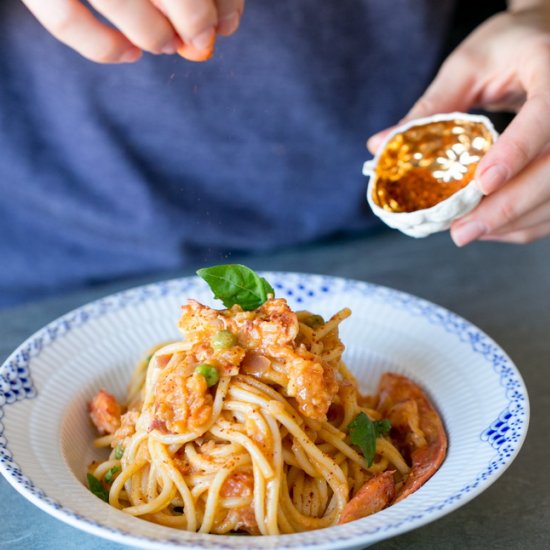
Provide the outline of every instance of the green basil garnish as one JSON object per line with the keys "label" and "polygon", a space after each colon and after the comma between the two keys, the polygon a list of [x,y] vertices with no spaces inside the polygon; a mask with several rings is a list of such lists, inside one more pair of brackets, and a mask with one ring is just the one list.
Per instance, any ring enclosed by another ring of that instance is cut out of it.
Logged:
{"label": "green basil garnish", "polygon": [[88,473],[87,475],[87,479],[90,491],[96,496],[106,502],[110,501],[109,500],[109,492],[105,488],[101,482],[92,474]]}
{"label": "green basil garnish", "polygon": [[365,412],[360,412],[356,417],[348,426],[351,442],[360,448],[367,461],[369,468],[373,463],[376,451],[376,441],[377,437],[389,432],[391,428],[391,423],[387,418],[379,421],[372,421]]}
{"label": "green basil garnish", "polygon": [[241,305],[242,309],[248,311],[256,309],[266,302],[269,295],[274,295],[274,290],[265,278],[260,277],[253,271],[245,266],[238,264],[226,264],[197,270],[197,275],[204,279],[208,284],[213,292],[215,297],[221,300],[226,308],[229,308],[236,304]]}

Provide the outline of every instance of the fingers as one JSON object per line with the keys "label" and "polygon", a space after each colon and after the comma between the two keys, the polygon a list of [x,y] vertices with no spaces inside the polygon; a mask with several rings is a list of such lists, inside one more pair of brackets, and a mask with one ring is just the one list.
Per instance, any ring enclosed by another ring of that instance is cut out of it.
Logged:
{"label": "fingers", "polygon": [[550,201],[546,201],[533,209],[526,214],[503,226],[493,232],[481,237],[481,240],[510,240],[511,235],[515,236],[513,242],[528,242],[520,239],[527,239],[532,232],[537,231],[542,227],[550,224]]}
{"label": "fingers", "polygon": [[550,153],[547,152],[536,160],[520,174],[511,180],[497,192],[485,197],[474,211],[454,223],[451,228],[451,236],[457,246],[463,246],[477,239],[487,236],[496,236],[501,234],[527,230],[550,221],[550,209],[546,206],[550,201],[550,181],[548,168],[550,164]]}
{"label": "fingers", "polygon": [[511,232],[495,235],[488,235],[480,240],[497,241],[518,244],[526,244],[542,238],[550,236],[550,222],[546,222],[535,226]]}
{"label": "fingers", "polygon": [[550,110],[550,54],[541,62],[538,58],[529,69],[523,83],[527,92],[527,100],[518,113],[494,145],[480,162],[476,172],[476,178],[483,193],[489,194],[499,189],[539,155],[542,150],[550,140],[550,127],[547,123],[547,114]]}
{"label": "fingers", "polygon": [[100,13],[108,19],[134,44],[144,50],[157,54],[163,53],[168,54],[176,53],[179,44],[173,27],[163,14],[148,0],[90,0],[90,4]]}
{"label": "fingers", "polygon": [[367,143],[367,147],[372,154],[376,154],[378,149],[388,134],[392,131],[395,126],[393,126],[375,134],[368,139]]}
{"label": "fingers", "polygon": [[[400,122],[400,124],[416,118],[420,118],[436,114],[457,111],[467,111],[475,102],[477,94],[474,84],[475,75],[473,65],[463,54],[452,54],[443,65],[435,78],[423,95]],[[392,128],[388,128],[372,136],[367,143],[369,150],[374,153]]]}
{"label": "fingers", "polygon": [[218,22],[217,31],[220,36],[229,36],[235,32],[240,24],[240,20],[244,7],[244,0],[218,0],[216,1],[218,12]]}
{"label": "fingers", "polygon": [[115,25],[116,29],[102,23],[78,0],[23,0],[29,9],[47,30],[59,40],[90,60],[103,63],[133,62],[141,57],[140,49],[155,53],[178,53],[193,61],[205,60],[212,56],[216,33],[227,37],[237,30],[244,7],[244,0],[90,0],[91,6]]}
{"label": "fingers", "polygon": [[213,0],[161,0],[163,10],[171,22],[176,31],[185,44],[177,50],[182,56],[192,61],[203,61],[211,57],[213,53],[218,19],[217,6]]}
{"label": "fingers", "polygon": [[50,0],[46,3],[42,0],[22,0],[28,8],[40,22],[53,36],[85,57],[93,61],[103,63],[119,63],[136,61],[141,55],[141,51],[137,48],[120,32],[105,25],[97,20],[95,16],[77,0]]}

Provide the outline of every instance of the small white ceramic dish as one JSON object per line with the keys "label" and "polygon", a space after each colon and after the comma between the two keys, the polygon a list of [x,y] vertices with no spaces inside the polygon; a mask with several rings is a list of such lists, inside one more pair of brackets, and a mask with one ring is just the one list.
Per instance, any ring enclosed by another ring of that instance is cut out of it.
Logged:
{"label": "small white ceramic dish", "polygon": [[189,296],[219,308],[205,282],[195,277],[159,283],[124,292],[84,306],[47,325],[21,345],[0,368],[0,470],[12,486],[31,502],[60,520],[101,537],[144,548],[184,547],[194,549],[224,548],[229,549],[326,549],[361,548],[426,524],[463,505],[490,486],[514,460],[525,438],[529,412],[527,392],[516,368],[500,347],[476,327],[454,314],[428,302],[400,292],[362,282],[312,275],[281,273],[264,273],[279,297],[286,297],[293,308],[311,310],[326,316],[348,305],[354,314],[340,326],[347,362],[365,390],[374,390],[380,373],[388,370],[406,374],[426,388],[442,416],[449,438],[449,453],[440,470],[419,490],[403,501],[375,515],[346,525],[299,534],[270,537],[245,537],[202,535],[156,525],[116,510],[93,495],[84,484],[87,464],[96,456],[92,447],[93,431],[87,415],[87,402],[103,386],[122,398],[136,359],[151,344],[179,336],[176,327],[181,305]]}
{"label": "small white ceramic dish", "polygon": [[453,221],[465,215],[474,209],[479,203],[483,196],[474,178],[467,185],[446,199],[429,208],[420,209],[409,212],[394,212],[381,207],[375,202],[373,192],[377,183],[376,168],[386,146],[394,136],[417,126],[443,121],[460,120],[482,123],[489,131],[494,143],[499,136],[490,120],[486,117],[481,115],[473,115],[465,113],[453,112],[415,119],[393,129],[386,137],[378,149],[377,153],[373,159],[365,162],[363,168],[363,174],[370,177],[367,192],[367,200],[374,214],[390,227],[397,229],[410,236],[419,238],[448,229]]}

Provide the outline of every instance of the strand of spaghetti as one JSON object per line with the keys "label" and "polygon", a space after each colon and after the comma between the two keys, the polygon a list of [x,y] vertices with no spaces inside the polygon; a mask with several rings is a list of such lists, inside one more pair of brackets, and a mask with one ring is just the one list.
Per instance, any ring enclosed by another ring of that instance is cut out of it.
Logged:
{"label": "strand of spaghetti", "polygon": [[147,487],[145,490],[148,500],[152,500],[158,496],[158,489],[157,476],[158,476],[156,463],[152,462],[149,466],[149,472],[147,480]]}
{"label": "strand of spaghetti", "polygon": [[382,456],[381,456],[379,460],[374,462],[370,468],[369,467],[369,472],[373,474],[384,472],[387,468],[388,470],[389,461],[386,457]]}
{"label": "strand of spaghetti", "polygon": [[322,439],[337,449],[348,458],[360,466],[366,469],[368,466],[365,458],[361,456],[344,441],[330,433],[326,429],[322,429],[318,434],[321,439]]}
{"label": "strand of spaghetti", "polygon": [[242,508],[248,506],[252,503],[252,497],[230,497],[228,498],[224,498],[220,499],[220,506],[224,508]]}
{"label": "strand of spaghetti", "polygon": [[[225,467],[218,471],[209,484],[207,497],[204,514],[199,532],[207,533],[212,530],[218,507],[222,505],[222,499],[220,495],[223,485],[226,480],[232,473],[236,469],[244,463],[245,459],[248,455],[242,455],[230,460]],[[237,502],[236,506],[243,505],[242,499],[236,499],[237,501],[241,500],[241,503]]]}
{"label": "strand of spaghetti", "polygon": [[320,340],[326,336],[330,332],[337,329],[339,324],[345,319],[351,315],[351,310],[348,308],[344,308],[338,312],[331,317],[326,323],[317,329],[315,331],[314,340]]}
{"label": "strand of spaghetti", "polygon": [[244,447],[252,457],[254,464],[257,464],[265,478],[269,479],[273,477],[274,473],[272,468],[264,455],[259,448],[250,438],[243,434],[233,430],[230,423],[219,418],[217,423],[210,430],[213,435],[223,440],[227,440],[238,443]]}
{"label": "strand of spaghetti", "polygon": [[328,363],[332,362],[340,358],[342,354],[343,350],[338,349],[334,349],[329,352],[324,352],[320,354],[322,360]]}
{"label": "strand of spaghetti", "polygon": [[199,530],[200,533],[209,533],[212,529],[220,497],[220,491],[231,470],[226,468],[223,468],[217,472],[208,490],[208,491],[204,514],[201,526]]}
{"label": "strand of spaghetti", "polygon": [[320,516],[325,510],[326,506],[328,502],[328,485],[325,479],[321,478],[316,478],[315,481],[319,495],[319,499],[321,503],[321,508],[318,513]]}
{"label": "strand of spaghetti", "polygon": [[297,473],[295,481],[292,487],[292,501],[297,510],[303,515],[303,505],[304,483],[304,474],[303,469]]}
{"label": "strand of spaghetti", "polygon": [[239,401],[226,401],[224,404],[224,410],[234,411],[238,411],[245,414],[245,418],[252,419],[256,424],[258,433],[263,434],[267,433],[268,429],[267,424],[265,420],[258,412],[258,407],[255,406],[248,403],[244,403]]}
{"label": "strand of spaghetti", "polygon": [[159,480],[162,485],[162,489],[158,496],[154,499],[145,503],[128,507],[123,509],[124,512],[134,516],[139,516],[160,511],[168,506],[175,495],[177,490],[175,485],[171,483],[168,477],[161,470]]}
{"label": "strand of spaghetti", "polygon": [[274,478],[268,481],[267,488],[267,516],[265,520],[268,534],[279,534],[278,519],[278,514],[280,494],[280,486],[283,473],[283,463],[282,442],[280,432],[277,421],[270,415],[263,415],[271,433],[272,449],[272,460],[275,473]]}
{"label": "strand of spaghetti", "polygon": [[408,474],[410,470],[409,466],[405,462],[401,454],[390,441],[382,437],[378,437],[376,441],[376,452],[380,454],[389,460],[397,469],[402,475]]}
{"label": "strand of spaghetti", "polygon": [[[259,393],[259,389],[256,390],[249,385],[240,383],[232,385],[229,391],[229,395],[236,401],[247,402],[253,403],[260,406],[264,410],[267,406],[268,402],[273,401],[279,402],[288,412],[293,413],[295,412],[291,405],[279,395],[277,399],[271,399],[271,395],[270,392]],[[301,417],[299,422],[302,423]]]}
{"label": "strand of spaghetti", "polygon": [[281,485],[281,500],[280,505],[289,523],[291,524],[293,532],[302,531],[312,529],[321,529],[335,524],[338,516],[336,508],[320,518],[314,518],[306,516],[300,513],[294,505],[290,497],[288,488],[287,479],[283,477]]}
{"label": "strand of spaghetti", "polygon": [[272,415],[276,417],[279,422],[284,425],[300,444],[315,463],[320,472],[327,480],[338,500],[339,506],[342,510],[347,501],[349,491],[347,481],[340,468],[333,459],[322,453],[308,437],[295,421],[284,409],[278,402],[270,401],[268,405],[268,409]]}
{"label": "strand of spaghetti", "polygon": [[282,506],[280,504],[278,507],[278,515],[277,517],[279,529],[281,533],[290,534],[296,531],[288,519]]}
{"label": "strand of spaghetti", "polygon": [[268,534],[265,521],[265,499],[266,493],[265,478],[261,470],[259,463],[254,455],[252,455],[253,461],[253,468],[254,486],[253,497],[254,511],[257,524],[261,534],[264,535]]}
{"label": "strand of spaghetti", "polygon": [[309,476],[314,477],[318,477],[321,475],[318,471],[311,463],[308,459],[304,450],[302,446],[295,441],[293,443],[291,448],[297,463],[300,468],[306,472]]}
{"label": "strand of spaghetti", "polygon": [[142,516],[143,518],[165,526],[180,529],[186,529],[187,523],[185,516],[183,514],[177,515],[173,515],[163,512],[157,512]]}
{"label": "strand of spaghetti", "polygon": [[198,470],[202,470],[205,472],[215,472],[217,468],[217,464],[213,463],[209,460],[204,458],[196,451],[194,442],[190,442],[185,445],[184,450],[185,455],[190,464],[194,469]]}
{"label": "strand of spaghetti", "polygon": [[264,396],[266,395],[273,400],[279,401],[289,408],[290,404],[281,394],[271,387],[265,384],[253,376],[245,375],[239,375],[235,377],[235,382],[242,386],[248,391],[253,392],[254,390]]}
{"label": "strand of spaghetti", "polygon": [[114,434],[108,434],[94,439],[93,443],[94,447],[99,448],[110,447],[112,442],[114,438]]}
{"label": "strand of spaghetti", "polygon": [[115,459],[113,460],[108,460],[99,464],[92,472],[95,477],[101,480],[105,474],[112,468],[119,467],[120,465],[120,461]]}
{"label": "strand of spaghetti", "polygon": [[177,491],[183,499],[184,505],[184,512],[187,522],[187,529],[191,531],[196,531],[197,527],[197,522],[196,511],[194,501],[189,488],[179,470],[175,467],[172,459],[168,453],[166,448],[162,443],[152,440],[151,445],[154,452],[155,462],[159,471],[164,473],[166,477],[170,479]]}
{"label": "strand of spaghetti", "polygon": [[131,464],[124,468],[114,481],[109,492],[109,504],[114,507],[119,509],[123,508],[119,501],[121,491],[127,481],[137,472],[147,464],[146,461],[142,461]]}
{"label": "strand of spaghetti", "polygon": [[296,458],[291,450],[286,448],[283,448],[283,458],[284,462],[290,466],[293,466],[298,467],[298,463],[296,459]]}

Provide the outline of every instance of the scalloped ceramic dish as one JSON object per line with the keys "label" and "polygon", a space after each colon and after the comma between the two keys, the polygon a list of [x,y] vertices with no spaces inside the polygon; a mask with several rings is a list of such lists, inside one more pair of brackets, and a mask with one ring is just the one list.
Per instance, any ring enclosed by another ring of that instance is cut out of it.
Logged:
{"label": "scalloped ceramic dish", "polygon": [[203,281],[194,277],[164,282],[131,290],[88,304],[47,325],[21,345],[0,368],[0,469],[11,485],[34,504],[60,520],[101,537],[144,548],[184,547],[193,549],[306,548],[324,549],[361,548],[431,522],[468,502],[494,482],[512,462],[525,439],[529,412],[527,392],[516,368],[498,345],[469,322],[431,303],[400,292],[362,282],[312,275],[281,273],[263,273],[275,288],[277,296],[287,298],[291,306],[328,315],[345,306],[353,307],[353,316],[341,325],[341,336],[346,346],[345,359],[364,389],[373,389],[381,372],[390,370],[406,374],[426,388],[444,420],[450,443],[448,455],[441,468],[423,487],[403,501],[372,516],[341,526],[298,534],[269,537],[237,537],[196,534],[156,525],[118,511],[94,496],[84,485],[87,464],[96,456],[91,444],[94,436],[87,414],[87,403],[99,387],[107,387],[121,398],[137,357],[152,344],[178,335],[176,327],[181,305],[189,296],[219,308]]}
{"label": "scalloped ceramic dish", "polygon": [[[489,119],[483,116],[456,112],[415,119],[395,128],[387,135],[374,158],[364,163],[363,174],[370,177],[367,192],[367,200],[375,215],[391,227],[397,229],[410,236],[420,238],[449,228],[452,222],[473,210],[479,203],[483,196],[473,177],[477,164],[485,152],[497,139],[498,135]],[[426,186],[431,185],[433,194],[435,183],[444,196],[450,193],[446,189],[464,185],[442,200],[436,199],[429,201],[430,207],[414,207],[415,198],[422,205],[427,194]],[[410,180],[400,190],[401,195],[407,191],[406,208],[386,189],[379,190],[381,184],[395,186],[406,178]],[[381,177],[381,171],[388,175],[387,182]]]}

